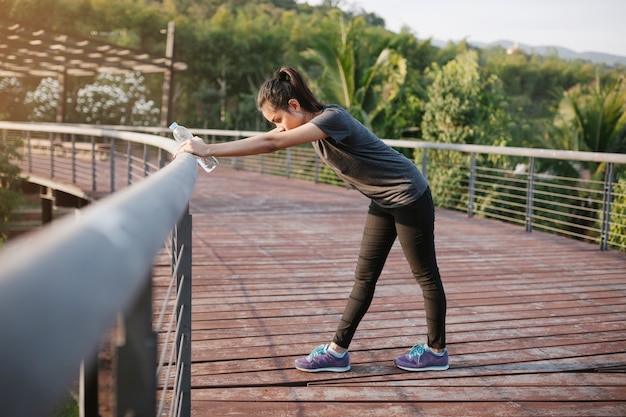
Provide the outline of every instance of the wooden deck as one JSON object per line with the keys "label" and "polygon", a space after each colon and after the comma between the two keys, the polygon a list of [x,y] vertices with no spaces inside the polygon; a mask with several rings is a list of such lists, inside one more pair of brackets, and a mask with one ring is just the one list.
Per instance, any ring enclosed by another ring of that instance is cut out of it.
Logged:
{"label": "wooden deck", "polygon": [[352,370],[342,374],[297,372],[292,361],[331,339],[349,293],[368,201],[354,190],[234,170],[224,166],[207,175],[201,171],[190,207],[193,215],[193,317],[192,416],[511,416],[522,415],[581,416],[626,416],[626,253],[601,252],[597,246],[537,232],[529,234],[519,227],[438,209],[436,224],[437,252],[448,300],[447,333],[451,369],[444,372],[410,373],[394,367],[392,358],[405,353],[413,344],[425,341],[425,322],[420,289],[410,276],[399,246],[394,247],[378,285],[376,296],[351,345]]}

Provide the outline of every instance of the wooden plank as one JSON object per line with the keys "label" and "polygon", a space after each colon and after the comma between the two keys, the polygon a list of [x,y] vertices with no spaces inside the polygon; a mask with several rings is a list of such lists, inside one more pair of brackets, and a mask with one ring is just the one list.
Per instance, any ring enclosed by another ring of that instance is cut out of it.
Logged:
{"label": "wooden plank", "polygon": [[626,401],[626,391],[623,387],[591,386],[580,387],[574,386],[567,387],[557,386],[530,386],[518,387],[502,386],[492,387],[488,390],[461,386],[439,386],[435,389],[426,389],[422,386],[376,386],[374,390],[369,386],[324,386],[312,385],[307,387],[233,388],[204,390],[194,393],[194,400],[201,400],[205,395],[211,398],[217,398],[221,401],[235,401],[243,399],[253,402],[358,402],[366,398],[368,402],[379,403],[407,402],[413,399],[422,402],[504,402],[508,401],[523,402],[531,401],[538,402],[567,402],[574,398],[583,402],[611,402]]}
{"label": "wooden plank", "polygon": [[235,401],[226,401],[197,399],[195,390],[192,397],[192,415],[197,416],[219,415],[224,417],[239,416],[271,417],[284,416],[307,416],[344,417],[348,416],[395,417],[422,416],[426,417],[457,416],[475,417],[494,416],[542,416],[549,415],[555,417],[612,417],[626,415],[626,410],[620,402],[578,402],[574,403],[544,402],[465,402],[433,403],[418,401],[411,401],[387,403],[375,403],[366,401],[350,402],[311,403],[301,401],[277,402],[252,402],[242,399]]}

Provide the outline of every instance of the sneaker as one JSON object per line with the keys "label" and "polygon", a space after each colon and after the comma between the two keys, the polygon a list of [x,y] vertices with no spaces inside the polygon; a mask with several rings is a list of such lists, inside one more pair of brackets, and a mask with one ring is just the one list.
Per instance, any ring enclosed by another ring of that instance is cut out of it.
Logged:
{"label": "sneaker", "polygon": [[338,372],[344,372],[350,370],[350,364],[349,353],[346,351],[342,358],[335,357],[328,350],[330,345],[326,344],[319,346],[315,349],[306,357],[295,360],[295,365],[296,369],[307,372],[319,372],[323,371]]}
{"label": "sneaker", "polygon": [[396,366],[401,369],[409,371],[422,371],[443,370],[447,370],[449,367],[447,350],[440,354],[436,353],[429,349],[427,345],[416,344],[407,355],[400,356],[394,360]]}

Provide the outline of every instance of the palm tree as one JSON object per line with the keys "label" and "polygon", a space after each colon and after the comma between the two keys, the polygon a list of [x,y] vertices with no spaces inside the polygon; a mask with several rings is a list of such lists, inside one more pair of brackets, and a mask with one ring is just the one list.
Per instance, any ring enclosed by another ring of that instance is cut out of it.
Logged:
{"label": "palm tree", "polygon": [[[322,68],[318,77],[309,76],[312,84],[324,101],[339,104],[346,108],[358,119],[371,129],[372,122],[398,94],[405,80],[407,71],[406,59],[393,49],[385,47],[373,55],[358,43],[363,40],[367,25],[363,17],[352,19],[346,25],[340,16],[339,37],[332,33],[325,37],[319,37],[314,46],[302,54]],[[370,56],[377,56],[373,64]]]}
{"label": "palm tree", "polygon": [[[586,88],[577,85],[565,93],[560,106],[559,118],[555,124],[567,135],[562,138],[567,141],[565,149],[595,152],[626,152],[626,91],[623,87],[623,77],[611,84],[603,87],[598,78],[593,85]],[[590,164],[591,178],[601,178],[605,165]]]}
{"label": "palm tree", "polygon": [[[602,85],[598,79],[591,85],[585,87],[578,85],[565,92],[559,107],[559,113],[554,123],[554,134],[549,142],[553,148],[569,150],[595,152],[626,152],[626,91],[623,87],[623,77],[608,85]],[[565,167],[561,166],[558,170],[561,174],[574,171],[582,180],[591,180],[589,190],[581,186],[571,200],[570,205],[578,206],[572,210],[572,231],[580,235],[587,234],[586,230],[596,221],[598,204],[596,201],[601,190],[593,190],[602,184],[606,169],[605,163],[588,162],[587,164],[571,163]]]}

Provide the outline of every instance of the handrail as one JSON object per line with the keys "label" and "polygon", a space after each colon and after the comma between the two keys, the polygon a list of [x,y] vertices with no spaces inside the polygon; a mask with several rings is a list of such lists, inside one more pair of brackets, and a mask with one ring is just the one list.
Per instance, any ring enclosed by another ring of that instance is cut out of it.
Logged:
{"label": "handrail", "polygon": [[[0,346],[0,387],[3,399],[0,403],[0,416],[45,415],[76,377],[81,360],[95,357],[102,337],[115,322],[118,314],[131,312],[146,294],[146,286],[154,258],[177,222],[185,215],[198,171],[195,159],[190,155],[184,155],[148,177],[81,210],[76,217],[69,216],[56,221],[36,232],[10,242],[0,250],[0,331],[3,340]],[[0,122],[0,129],[20,130],[87,135],[123,139],[158,147],[172,153],[176,149],[173,141],[151,135],[100,129]],[[148,309],[148,320],[153,320]],[[156,396],[154,385],[152,395]]]}
{"label": "handrail", "polygon": [[391,146],[401,148],[418,148],[440,150],[456,151],[466,153],[501,155],[566,160],[592,162],[603,162],[621,164],[626,164],[626,154],[590,152],[536,148],[529,148],[462,144],[451,144],[426,142],[415,140],[398,140],[386,139],[385,141]]}

